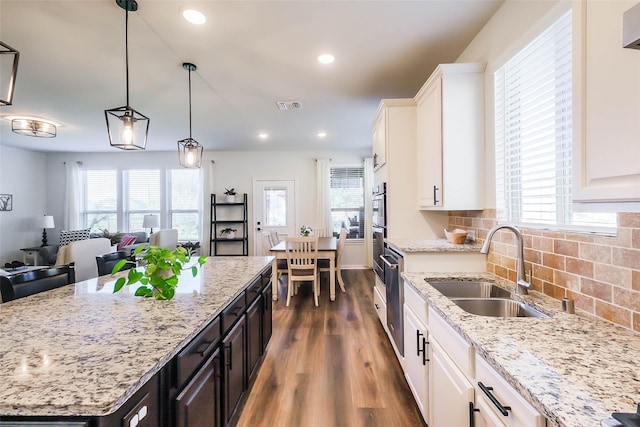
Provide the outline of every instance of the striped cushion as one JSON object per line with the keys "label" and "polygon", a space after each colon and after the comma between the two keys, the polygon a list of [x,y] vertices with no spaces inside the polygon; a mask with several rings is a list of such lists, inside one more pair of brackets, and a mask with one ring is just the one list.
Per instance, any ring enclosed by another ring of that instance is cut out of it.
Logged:
{"label": "striped cushion", "polygon": [[125,247],[135,243],[137,236],[128,235],[124,235],[118,244],[117,249],[119,250]]}

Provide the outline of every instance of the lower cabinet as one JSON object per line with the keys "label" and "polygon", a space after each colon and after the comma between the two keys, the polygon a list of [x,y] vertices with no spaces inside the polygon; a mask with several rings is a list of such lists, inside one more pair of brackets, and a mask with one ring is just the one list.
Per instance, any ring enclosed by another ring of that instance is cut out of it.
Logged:
{"label": "lower cabinet", "polygon": [[224,388],[223,399],[223,403],[224,425],[228,425],[233,420],[235,413],[244,394],[246,381],[245,376],[246,371],[245,360],[245,353],[246,349],[245,340],[246,321],[244,315],[223,340],[222,345],[224,367],[222,371],[223,375],[222,379]]}
{"label": "lower cabinet", "polygon": [[[263,303],[262,298],[257,298],[247,310],[246,319],[247,324],[246,333],[247,338],[246,343],[247,367],[247,380],[255,374],[261,357],[263,353],[262,348],[262,307]],[[250,384],[247,382],[246,387]]]}
{"label": "lower cabinet", "polygon": [[435,338],[431,335],[430,346],[430,361],[431,362],[429,400],[430,416],[428,424],[432,426],[471,426],[469,404],[474,402],[474,387],[466,377],[448,356]]}
{"label": "lower cabinet", "polygon": [[410,307],[409,305],[405,304],[404,309],[404,332],[405,354],[404,362],[405,376],[424,419],[428,420],[428,394],[429,374],[428,333],[427,328]]}
{"label": "lower cabinet", "polygon": [[218,349],[213,354],[198,371],[189,383],[176,398],[176,426],[181,427],[210,426],[215,426],[219,425],[221,410],[219,402],[221,393],[220,350]]}

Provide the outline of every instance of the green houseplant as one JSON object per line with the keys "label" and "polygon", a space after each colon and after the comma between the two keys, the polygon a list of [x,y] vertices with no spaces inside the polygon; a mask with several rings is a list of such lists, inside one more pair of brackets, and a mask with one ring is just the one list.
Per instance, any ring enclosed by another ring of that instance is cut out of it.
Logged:
{"label": "green houseplant", "polygon": [[220,233],[221,237],[226,237],[227,239],[231,239],[235,237],[235,234],[237,230],[232,228],[226,227],[228,228],[225,228],[221,229],[219,233]]}
{"label": "green houseplant", "polygon": [[[143,272],[136,269],[130,269],[127,277],[118,278],[114,286],[114,293],[119,291],[126,285],[141,284],[135,291],[135,296],[150,297],[160,300],[169,300],[174,297],[179,275],[186,269],[185,265],[190,261],[190,251],[182,247],[177,247],[173,250],[156,246],[149,246],[140,261],[145,267]],[[193,277],[197,275],[199,266],[201,267],[206,261],[206,256],[200,256],[197,261],[197,265],[190,267]],[[112,270],[112,276],[120,271],[125,264],[133,261],[124,259],[115,264]],[[133,258],[146,248],[141,245],[136,248],[132,254]]]}
{"label": "green houseplant", "polygon": [[107,238],[111,241],[111,245],[116,245],[121,242],[122,237],[122,233],[118,232],[114,233],[109,232],[108,229],[104,229],[103,228],[101,237]]}
{"label": "green houseplant", "polygon": [[235,202],[235,197],[237,193],[234,188],[231,188],[229,189],[225,187],[225,191],[224,193],[226,201],[230,203]]}

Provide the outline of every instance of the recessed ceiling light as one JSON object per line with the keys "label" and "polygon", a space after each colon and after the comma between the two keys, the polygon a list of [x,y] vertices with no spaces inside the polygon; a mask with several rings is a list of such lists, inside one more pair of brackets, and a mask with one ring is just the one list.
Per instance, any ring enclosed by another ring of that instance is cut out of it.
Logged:
{"label": "recessed ceiling light", "polygon": [[206,18],[204,14],[194,9],[187,9],[183,11],[183,17],[189,22],[193,24],[200,25],[205,23],[206,22]]}
{"label": "recessed ceiling light", "polygon": [[260,133],[259,132],[258,137],[263,140],[268,138],[269,135],[266,133]]}
{"label": "recessed ceiling light", "polygon": [[318,132],[317,135],[320,138],[325,138],[327,134],[326,132]]}
{"label": "recessed ceiling light", "polygon": [[333,55],[329,54],[323,54],[319,56],[318,55],[318,60],[320,63],[327,64],[333,63],[335,59]]}

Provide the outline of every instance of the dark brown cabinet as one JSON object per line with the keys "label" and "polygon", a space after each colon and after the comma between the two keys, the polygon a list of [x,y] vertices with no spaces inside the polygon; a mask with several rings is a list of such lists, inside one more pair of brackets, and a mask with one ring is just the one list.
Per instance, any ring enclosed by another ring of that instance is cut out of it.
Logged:
{"label": "dark brown cabinet", "polygon": [[270,283],[268,283],[262,292],[262,323],[261,327],[262,331],[262,339],[261,343],[262,349],[262,353],[264,354],[267,345],[271,337],[272,333],[272,312],[273,308],[272,303],[272,288]]}
{"label": "dark brown cabinet", "polygon": [[[247,311],[246,317],[247,321],[247,347],[246,351],[247,355],[247,380],[253,378],[259,364],[258,363],[263,352],[261,344],[262,340],[262,298],[260,297],[254,301]],[[247,387],[251,384],[248,380]]]}
{"label": "dark brown cabinet", "polygon": [[209,426],[213,427],[220,426],[220,350],[216,350],[213,354],[198,371],[189,383],[176,398],[176,427],[204,427]]}
{"label": "dark brown cabinet", "polygon": [[223,374],[223,391],[224,424],[229,425],[234,418],[238,407],[244,394],[246,381],[245,378],[246,371],[245,356],[245,339],[246,321],[244,315],[242,317],[223,340],[222,344],[223,360],[224,365],[222,370]]}

